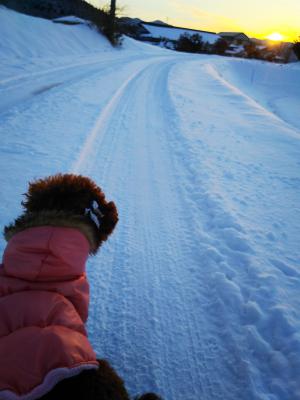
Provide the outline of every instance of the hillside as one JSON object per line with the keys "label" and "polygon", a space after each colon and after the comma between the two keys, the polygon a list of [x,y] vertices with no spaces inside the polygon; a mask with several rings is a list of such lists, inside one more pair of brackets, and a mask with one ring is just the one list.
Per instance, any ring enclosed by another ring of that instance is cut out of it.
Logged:
{"label": "hillside", "polygon": [[96,16],[101,20],[105,20],[106,16],[104,12],[98,9],[97,9],[87,2],[83,0],[28,0],[24,1],[12,0],[0,0],[0,4],[8,8],[21,13],[27,14],[31,16],[40,17],[48,19],[52,19],[63,16],[68,15],[75,15],[82,18],[91,19]]}
{"label": "hillside", "polygon": [[[214,33],[210,32],[192,30],[192,29],[172,27],[154,24],[144,22],[143,25],[149,32],[149,36],[156,38],[161,38],[159,37],[167,38],[170,40],[178,40],[181,35],[186,34],[192,35],[196,33],[200,35],[203,41],[203,42],[207,42],[211,44],[215,43],[220,37],[220,36]],[[142,35],[146,37],[147,35]]]}

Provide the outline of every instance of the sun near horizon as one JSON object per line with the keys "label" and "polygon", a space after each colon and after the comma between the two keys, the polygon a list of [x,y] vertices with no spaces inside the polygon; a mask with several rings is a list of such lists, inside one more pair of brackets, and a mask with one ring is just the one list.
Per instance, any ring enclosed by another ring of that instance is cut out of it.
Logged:
{"label": "sun near horizon", "polygon": [[266,38],[272,41],[283,41],[284,38],[283,35],[277,32],[273,32],[273,33],[267,36]]}

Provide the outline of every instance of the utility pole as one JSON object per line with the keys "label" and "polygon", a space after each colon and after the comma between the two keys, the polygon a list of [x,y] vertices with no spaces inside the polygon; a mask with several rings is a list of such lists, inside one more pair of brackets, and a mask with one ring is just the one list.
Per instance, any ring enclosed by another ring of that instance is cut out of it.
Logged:
{"label": "utility pole", "polygon": [[116,6],[116,0],[111,0],[110,12],[110,16],[113,21],[115,20]]}
{"label": "utility pole", "polygon": [[112,42],[114,39],[115,27],[115,23],[116,5],[116,0],[111,0],[110,11],[110,34]]}

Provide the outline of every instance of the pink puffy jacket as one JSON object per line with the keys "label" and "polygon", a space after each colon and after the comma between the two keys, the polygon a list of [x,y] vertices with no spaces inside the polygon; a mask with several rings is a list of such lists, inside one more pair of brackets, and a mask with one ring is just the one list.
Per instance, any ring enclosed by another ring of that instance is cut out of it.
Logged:
{"label": "pink puffy jacket", "polygon": [[73,228],[44,226],[27,229],[14,235],[7,245],[0,270],[0,400],[32,400],[40,397],[52,389],[54,385],[62,379],[76,375],[84,369],[97,368],[96,356],[88,340],[84,324],[88,316],[89,286],[86,278],[85,265],[89,251],[89,243],[81,232]]}

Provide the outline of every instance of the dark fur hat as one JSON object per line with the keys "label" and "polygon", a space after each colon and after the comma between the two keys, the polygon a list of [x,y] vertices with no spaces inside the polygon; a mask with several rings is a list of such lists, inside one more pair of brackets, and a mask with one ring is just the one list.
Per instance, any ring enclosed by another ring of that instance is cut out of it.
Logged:
{"label": "dark fur hat", "polygon": [[45,178],[30,182],[28,191],[25,195],[25,199],[22,203],[25,210],[24,214],[15,220],[14,223],[4,228],[4,234],[7,241],[15,234],[25,229],[32,227],[46,225],[70,227],[79,229],[87,238],[90,244],[91,254],[95,254],[101,245],[113,231],[118,221],[118,215],[116,207],[113,202],[107,202],[102,191],[90,178],[79,175],[69,174],[59,174]]}

